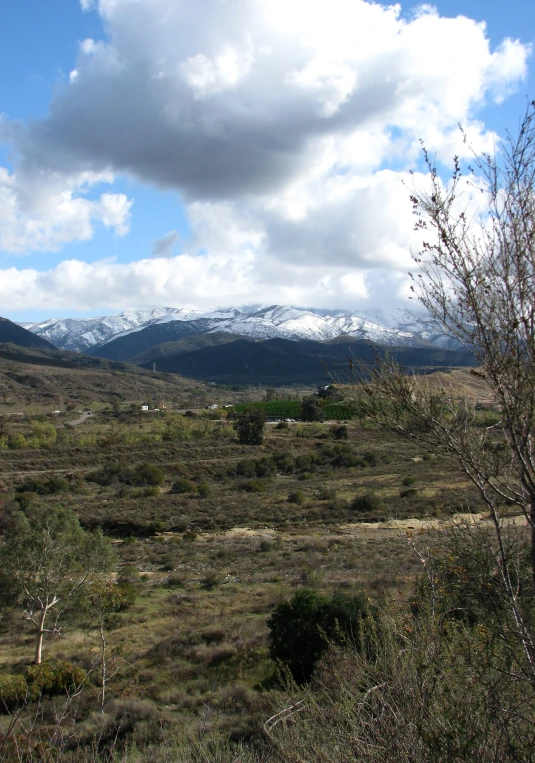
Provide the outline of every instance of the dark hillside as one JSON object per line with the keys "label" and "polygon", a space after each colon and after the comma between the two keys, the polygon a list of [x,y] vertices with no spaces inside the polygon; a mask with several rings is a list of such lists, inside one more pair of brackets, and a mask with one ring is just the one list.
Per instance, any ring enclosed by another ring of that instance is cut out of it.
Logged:
{"label": "dark hillside", "polygon": [[[356,361],[373,361],[377,353],[385,352],[384,348],[372,346],[365,342],[349,339],[344,342],[295,341],[282,339],[259,341],[240,339],[230,343],[169,356],[159,362],[160,371],[177,373],[201,380],[223,384],[281,384],[306,383],[313,384],[331,381],[331,374],[343,376],[348,372],[350,358]],[[466,351],[452,351],[434,348],[392,348],[389,353],[407,368],[420,372],[430,368],[467,366],[474,363],[471,357]],[[152,367],[150,363],[143,363],[144,368]]]}
{"label": "dark hillside", "polygon": [[116,361],[127,361],[140,354],[148,351],[165,342],[176,341],[188,336],[202,334],[209,328],[209,322],[204,320],[188,321],[180,321],[176,320],[167,323],[151,325],[141,329],[116,338],[98,347],[94,347],[87,351],[91,355]]}
{"label": "dark hillside", "polygon": [[8,342],[22,347],[49,349],[55,349],[55,346],[47,340],[37,336],[31,332],[25,329],[8,319],[0,317],[0,344]]}

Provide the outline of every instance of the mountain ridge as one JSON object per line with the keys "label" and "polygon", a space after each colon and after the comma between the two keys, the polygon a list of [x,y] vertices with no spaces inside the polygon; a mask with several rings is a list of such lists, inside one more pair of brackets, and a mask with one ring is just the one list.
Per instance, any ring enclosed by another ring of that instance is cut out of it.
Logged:
{"label": "mountain ridge", "polygon": [[[398,309],[383,311],[371,309],[367,312],[311,309],[271,305],[244,309],[232,307],[203,312],[194,309],[166,307],[141,310],[128,310],[118,315],[83,319],[50,319],[37,323],[25,323],[20,325],[60,348],[99,355],[102,347],[151,328],[153,346],[165,341],[174,341],[188,334],[227,333],[261,340],[275,338],[302,340],[328,341],[339,336],[350,336],[386,346],[449,346],[449,341],[435,328],[424,325],[419,318]],[[149,349],[144,338],[137,344],[140,349],[128,356],[131,357]],[[169,330],[165,329],[166,324],[174,324]],[[127,359],[121,349],[121,359]],[[104,357],[108,357],[106,349]]]}

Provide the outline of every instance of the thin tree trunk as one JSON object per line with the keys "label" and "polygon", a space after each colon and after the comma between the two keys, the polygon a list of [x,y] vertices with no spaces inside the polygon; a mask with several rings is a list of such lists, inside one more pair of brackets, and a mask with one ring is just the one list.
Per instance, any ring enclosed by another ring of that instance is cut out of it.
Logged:
{"label": "thin tree trunk", "polygon": [[47,610],[43,609],[40,616],[38,628],[36,638],[36,645],[34,663],[37,664],[41,664],[42,658],[42,648],[44,632],[44,624],[47,612]]}

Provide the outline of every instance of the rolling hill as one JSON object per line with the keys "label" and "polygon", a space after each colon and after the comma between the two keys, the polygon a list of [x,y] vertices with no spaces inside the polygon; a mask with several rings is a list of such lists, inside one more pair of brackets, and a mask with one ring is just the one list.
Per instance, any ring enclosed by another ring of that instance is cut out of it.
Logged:
{"label": "rolling hill", "polygon": [[52,350],[56,348],[51,342],[44,338],[37,335],[13,322],[8,319],[0,317],[0,344],[5,343],[11,343],[22,347],[48,349]]}
{"label": "rolling hill", "polygon": [[[158,368],[162,371],[176,373],[207,382],[222,384],[267,384],[272,385],[329,383],[334,375],[342,381],[348,380],[349,360],[372,362],[378,353],[386,352],[386,348],[377,346],[355,339],[338,339],[331,342],[297,341],[282,339],[273,339],[262,341],[241,338],[232,342],[176,354],[169,354],[158,362]],[[427,348],[389,348],[390,354],[408,369],[422,372],[430,368],[445,368],[473,365],[473,357],[465,351],[453,351],[435,347]],[[152,368],[152,358],[142,363],[145,368]]]}

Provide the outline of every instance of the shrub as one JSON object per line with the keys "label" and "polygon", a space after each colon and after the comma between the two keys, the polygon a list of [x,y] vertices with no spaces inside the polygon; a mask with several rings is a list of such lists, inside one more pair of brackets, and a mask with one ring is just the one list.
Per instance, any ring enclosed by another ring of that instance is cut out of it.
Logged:
{"label": "shrub", "polygon": [[277,466],[274,460],[270,458],[264,457],[255,462],[255,469],[257,477],[269,477],[275,475],[277,471]]}
{"label": "shrub", "polygon": [[294,471],[294,460],[290,452],[284,451],[282,452],[278,452],[273,454],[273,459],[276,465],[278,470],[283,473],[290,474]]}
{"label": "shrub", "polygon": [[173,493],[184,494],[193,494],[198,492],[198,488],[197,484],[193,481],[188,479],[183,478],[176,481],[173,485],[171,491]]}
{"label": "shrub", "polygon": [[287,422],[283,421],[276,423],[275,429],[280,430],[285,430],[289,429],[289,425]]}
{"label": "shrub", "polygon": [[247,482],[243,482],[239,485],[239,489],[245,492],[255,493],[264,492],[266,491],[267,487],[266,483],[260,479],[254,479]]}
{"label": "shrub", "polygon": [[26,669],[24,675],[6,675],[0,676],[0,712],[7,712],[30,701],[38,700],[42,695],[53,696],[63,693],[81,684],[86,678],[86,671],[65,660],[50,660],[37,665],[29,665]]}
{"label": "shrub", "polygon": [[362,622],[368,613],[368,605],[363,595],[349,596],[339,593],[330,598],[308,589],[302,589],[296,593],[289,602],[282,603],[277,606],[268,621],[270,650],[271,657],[283,663],[290,671],[297,682],[302,683],[308,681],[320,656],[324,653],[330,643],[342,643],[350,638],[358,649],[361,642]]}
{"label": "shrub", "polygon": [[417,495],[418,491],[416,488],[407,488],[402,490],[401,490],[399,494],[401,498],[404,498],[413,497]]}
{"label": "shrub", "polygon": [[415,478],[412,476],[407,476],[403,478],[402,483],[405,486],[409,486],[415,483]]}
{"label": "shrub", "polygon": [[41,480],[34,478],[29,479],[17,487],[17,493],[25,493],[29,492],[36,493],[39,495],[52,495],[68,491],[70,488],[69,482],[63,478],[57,476],[53,476],[46,480]]}
{"label": "shrub", "polygon": [[351,508],[358,512],[374,512],[384,510],[384,504],[381,498],[374,493],[369,492],[357,497],[351,502]]}
{"label": "shrub", "polygon": [[263,444],[265,424],[265,414],[260,410],[252,410],[250,412],[239,414],[233,426],[237,433],[240,444],[247,445],[259,445]]}
{"label": "shrub", "polygon": [[256,476],[256,462],[251,459],[246,459],[238,462],[236,470],[236,474],[239,476],[248,477],[252,477]]}
{"label": "shrub", "polygon": [[290,493],[288,497],[288,502],[300,505],[304,503],[304,496],[303,491],[299,490],[296,491],[291,493]]}
{"label": "shrub", "polygon": [[317,398],[312,396],[304,399],[301,404],[300,409],[299,418],[303,421],[311,422],[324,420],[324,412]]}
{"label": "shrub", "polygon": [[349,434],[347,425],[338,425],[331,427],[330,431],[334,439],[338,440],[347,439]]}
{"label": "shrub", "polygon": [[159,467],[153,464],[145,463],[129,472],[126,479],[123,481],[135,486],[158,486],[162,484],[165,476],[163,470]]}
{"label": "shrub", "polygon": [[209,498],[212,492],[211,486],[205,480],[198,485],[198,493],[200,498]]}

